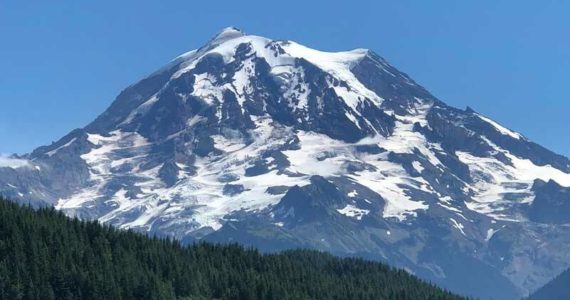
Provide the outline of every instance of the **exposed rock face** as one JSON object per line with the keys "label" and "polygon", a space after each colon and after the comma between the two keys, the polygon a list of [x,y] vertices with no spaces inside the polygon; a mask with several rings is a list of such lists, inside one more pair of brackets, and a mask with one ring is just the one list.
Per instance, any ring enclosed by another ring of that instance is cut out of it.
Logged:
{"label": "exposed rock face", "polygon": [[17,200],[42,205],[52,205],[68,214],[154,234],[170,236],[189,242],[201,239],[223,242],[239,242],[272,251],[295,247],[309,247],[329,251],[339,255],[355,255],[386,261],[455,291],[485,298],[514,299],[536,288],[570,265],[570,233],[561,224],[568,224],[570,173],[570,161],[481,115],[471,109],[461,110],[448,106],[376,54],[364,49],[335,53],[320,52],[289,41],[274,41],[228,28],[199,49],[184,54],[159,71],[124,90],[103,114],[83,129],[77,129],[52,145],[41,147],[21,158],[18,166],[0,167],[0,193]]}
{"label": "exposed rock face", "polygon": [[556,181],[552,180],[545,182],[540,180],[536,180],[532,189],[535,195],[534,201],[530,204],[528,215],[530,220],[541,223],[552,224],[570,224],[570,188],[560,186]]}

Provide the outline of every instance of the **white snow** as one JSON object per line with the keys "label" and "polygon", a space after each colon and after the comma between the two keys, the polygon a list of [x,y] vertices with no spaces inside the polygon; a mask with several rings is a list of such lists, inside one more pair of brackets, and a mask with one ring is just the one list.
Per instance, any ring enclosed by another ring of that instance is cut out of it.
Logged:
{"label": "white snow", "polygon": [[222,102],[223,90],[216,86],[216,78],[208,73],[200,74],[196,76],[193,90],[192,95],[200,98],[206,101],[208,104],[213,105],[217,101]]}
{"label": "white snow", "polygon": [[211,45],[218,45],[230,40],[241,37],[245,34],[239,30],[233,27],[228,27],[226,28],[225,28],[212,39],[209,43]]}
{"label": "white snow", "polygon": [[[411,179],[402,166],[388,161],[386,153],[372,155],[353,153],[353,145],[332,139],[325,135],[307,132],[299,132],[298,135],[302,149],[282,152],[288,157],[291,165],[287,170],[308,175],[319,175],[324,177],[346,175],[356,182],[369,188],[383,197],[386,201],[383,216],[387,218],[393,217],[399,220],[405,220],[407,216],[416,216],[416,210],[427,210],[428,205],[420,201],[413,201],[406,192],[407,188],[421,189],[428,183],[421,179]],[[365,170],[347,175],[343,167],[344,162],[359,161],[366,162],[377,170]],[[333,157],[322,160],[318,159],[321,153],[333,153]]]}
{"label": "white snow", "polygon": [[271,73],[280,84],[283,95],[289,102],[289,106],[294,108],[294,110],[306,109],[308,102],[308,98],[311,91],[308,85],[305,81],[303,70],[295,67],[292,65],[278,65],[271,68]]}
{"label": "white snow", "polygon": [[232,152],[237,151],[246,147],[246,144],[240,139],[229,139],[221,135],[214,135],[210,137],[214,140],[214,147],[225,152]]}
{"label": "white snow", "polygon": [[235,73],[231,84],[225,84],[226,88],[234,90],[237,97],[237,100],[240,105],[243,113],[244,110],[243,105],[246,99],[246,96],[252,93],[253,89],[250,78],[255,75],[255,67],[253,59],[247,59],[243,64],[242,68]]}
{"label": "white snow", "polygon": [[155,94],[152,96],[132,111],[127,117],[121,124],[121,125],[128,124],[134,120],[135,116],[140,115],[142,115],[149,111],[150,109],[158,100],[157,94]]}
{"label": "white snow", "polygon": [[512,162],[512,166],[505,164],[498,160],[492,157],[478,157],[466,152],[456,152],[457,157],[464,163],[468,165],[470,170],[471,175],[475,183],[468,187],[476,192],[473,201],[466,203],[467,207],[472,210],[488,215],[497,219],[509,221],[522,221],[519,217],[507,214],[505,211],[513,201],[505,199],[506,195],[518,195],[516,203],[532,203],[534,195],[531,189],[535,179],[540,179],[544,181],[554,180],[559,184],[566,187],[570,187],[570,174],[561,171],[549,165],[541,166],[535,165],[531,160],[520,158],[499,147],[488,140],[486,140],[497,152],[501,152]]}
{"label": "white snow", "polygon": [[202,116],[196,115],[195,115],[187,121],[187,128],[190,128],[194,126],[199,123],[207,120],[207,118]]}
{"label": "white snow", "polygon": [[70,140],[70,141],[63,145],[51,151],[45,153],[46,155],[50,157],[57,153],[60,150],[69,146],[74,142],[75,142],[76,138],[74,138]]}
{"label": "white snow", "polygon": [[[222,135],[214,136],[216,147],[222,148],[225,152],[222,156],[198,158],[194,166],[197,168],[195,176],[180,176],[180,181],[174,187],[166,188],[157,178],[158,168],[136,174],[148,178],[146,182],[137,184],[143,192],[137,195],[137,199],[126,199],[119,198],[122,204],[119,208],[100,218],[101,222],[106,222],[132,210],[140,209],[142,212],[134,221],[123,223],[122,228],[143,227],[150,229],[154,218],[172,218],[172,222],[189,222],[198,227],[210,227],[217,230],[222,226],[224,216],[233,211],[240,210],[259,210],[277,202],[281,196],[264,193],[266,189],[277,184],[286,186],[303,185],[308,182],[308,178],[292,177],[272,171],[268,173],[252,177],[245,177],[244,172],[247,166],[258,157],[258,153],[272,147],[277,147],[287,141],[292,132],[285,127],[272,125],[270,118],[254,118],[258,127],[250,133],[255,139],[253,143],[246,145],[236,138],[228,138]],[[230,198],[222,194],[225,183],[218,181],[221,174],[236,174],[239,178],[231,184],[242,184],[246,191]],[[194,211],[192,219],[179,220],[176,216],[182,210],[190,210]],[[61,201],[60,208],[71,208],[82,200],[78,201]],[[112,153],[117,146],[112,143],[104,153]],[[101,154],[98,159],[104,161],[108,154]],[[106,142],[101,142],[101,147],[105,147]],[[97,152],[90,155],[97,156]]]}
{"label": "white snow", "polygon": [[[223,151],[223,155],[198,158],[195,163],[196,174],[192,176],[185,175],[185,165],[179,173],[179,183],[167,189],[157,176],[159,167],[149,170],[141,170],[138,164],[150,146],[146,140],[136,134],[116,131],[109,136],[89,134],[87,139],[96,147],[81,157],[89,164],[93,186],[67,199],[60,199],[57,208],[71,211],[97,198],[104,183],[109,178],[115,175],[111,169],[126,164],[134,165],[133,171],[146,181],[137,183],[142,191],[133,199],[128,199],[124,190],[118,191],[110,201],[117,207],[99,219],[103,222],[108,222],[132,211],[140,211],[135,218],[122,224],[123,228],[143,227],[149,230],[155,218],[172,218],[172,222],[188,222],[193,226],[219,229],[228,213],[239,210],[253,211],[262,209],[279,201],[282,195],[273,195],[266,193],[267,188],[277,185],[289,186],[309,184],[311,175],[330,177],[346,174],[346,163],[365,162],[370,165],[371,169],[353,173],[349,177],[356,182],[365,186],[382,196],[386,201],[382,214],[385,218],[394,218],[401,221],[416,215],[417,210],[424,210],[428,208],[427,204],[411,199],[408,195],[408,189],[426,190],[427,183],[421,178],[411,178],[401,166],[388,161],[386,153],[372,155],[354,152],[354,146],[368,141],[346,143],[332,139],[326,135],[300,131],[295,132],[290,128],[277,124],[267,117],[253,117],[256,128],[250,132],[254,142],[246,144],[239,134],[227,133],[212,136],[215,147]],[[250,177],[245,176],[245,169],[258,159],[261,152],[278,148],[290,141],[295,134],[300,140],[300,150],[289,150],[283,152],[291,164],[286,171],[297,175],[292,176],[273,170],[261,175]],[[245,191],[231,197],[223,195],[224,182],[218,181],[222,174],[233,174],[238,179],[231,183],[243,185]],[[338,212],[359,219],[370,211],[349,205]],[[189,210],[193,211],[191,219],[177,220],[176,214]],[[188,120],[190,127],[201,121],[199,116]],[[115,159],[116,151],[127,152],[127,157]],[[357,191],[346,194],[351,197],[357,197]],[[378,142],[387,142],[382,138],[376,138]],[[328,153],[327,158],[323,159],[323,153]]]}
{"label": "white snow", "polygon": [[293,57],[300,57],[309,61],[328,73],[341,80],[348,82],[350,86],[356,90],[356,93],[352,93],[342,86],[335,87],[335,91],[348,103],[350,107],[355,108],[360,101],[357,96],[362,96],[374,101],[378,106],[383,100],[378,95],[364,87],[350,70],[356,64],[368,54],[368,50],[364,49],[357,49],[350,51],[332,53],[315,50],[304,46],[294,42],[289,41],[283,45],[284,50]]}
{"label": "white snow", "polygon": [[[131,199],[123,188],[106,200],[114,206],[113,210],[100,217],[101,222],[108,222],[136,212],[135,216],[122,224],[123,228],[141,227],[150,229],[156,217],[170,222],[188,224],[189,230],[207,226],[217,230],[223,225],[225,216],[238,210],[257,211],[277,203],[283,195],[266,194],[267,188],[279,185],[291,187],[309,184],[311,176],[318,175],[328,178],[342,175],[376,193],[386,201],[381,216],[399,221],[406,220],[429,208],[428,204],[412,197],[412,189],[435,195],[440,200],[437,204],[468,221],[459,209],[453,206],[452,199],[436,193],[423,177],[411,177],[400,164],[389,161],[389,153],[372,154],[355,152],[354,145],[376,145],[390,152],[402,154],[419,154],[420,158],[412,162],[412,167],[419,173],[432,166],[446,170],[435,154],[444,151],[439,144],[429,142],[421,133],[413,131],[414,123],[430,127],[425,117],[433,105],[430,101],[416,98],[404,114],[387,111],[395,116],[396,122],[393,135],[386,137],[377,134],[353,143],[346,143],[315,132],[297,131],[272,121],[269,116],[251,116],[257,127],[251,131],[252,141],[230,131],[213,135],[214,147],[222,151],[221,155],[199,156],[193,166],[177,163],[180,169],[177,184],[167,188],[158,177],[159,166],[146,170],[142,163],[151,145],[139,134],[116,131],[107,136],[88,133],[88,139],[95,147],[80,157],[87,163],[90,173],[90,186],[69,198],[58,200],[57,208],[72,211],[101,196],[103,185],[114,176],[124,175],[113,170],[132,165],[132,173],[143,179],[136,184],[142,191]],[[204,47],[184,54],[172,61],[181,64],[173,79],[193,70],[198,62],[208,55],[220,55],[226,63],[232,62],[237,48],[240,44],[251,44],[251,54],[268,61],[271,73],[292,110],[300,112],[298,123],[309,121],[302,113],[307,110],[310,89],[305,80],[305,70],[295,64],[296,59],[303,58],[329,74],[326,82],[348,106],[345,116],[359,127],[362,116],[357,108],[364,100],[380,106],[384,100],[362,84],[350,70],[369,53],[363,49],[333,53],[314,50],[290,41],[272,41],[262,37],[247,35],[233,28],[226,28]],[[503,152],[513,163],[511,167],[493,158],[476,157],[467,152],[456,152],[457,157],[468,166],[476,183],[466,186],[464,190],[474,192],[473,200],[466,203],[469,209],[503,220],[517,220],[515,216],[509,215],[502,209],[510,204],[505,195],[515,193],[522,197],[521,203],[531,203],[533,199],[531,188],[534,179],[553,180],[564,186],[570,186],[570,175],[550,166],[537,166],[528,160],[517,157],[495,146],[497,151]],[[242,108],[253,92],[250,79],[257,73],[252,59],[246,59],[228,83],[218,82],[215,76],[205,73],[195,75],[193,96],[199,97],[211,105],[219,105],[226,90],[234,92]],[[282,151],[291,165],[283,172],[276,171],[272,157],[265,161],[271,168],[267,173],[255,176],[245,176],[245,170],[259,160],[264,151],[279,148],[296,136],[300,139],[300,150]],[[230,198],[222,193],[226,183],[219,180],[222,175],[232,175],[236,180],[230,183],[243,185],[245,191]],[[144,114],[157,102],[159,94],[154,94],[135,109],[123,123],[132,121],[136,115]],[[337,211],[342,214],[359,220],[371,211],[349,204]],[[0,167],[7,165],[14,167],[31,166],[27,160],[0,157]],[[491,124],[501,133],[519,139],[523,136],[479,115],[482,120]],[[203,116],[196,115],[187,120],[187,128],[170,136],[172,138],[206,120]],[[347,173],[348,164],[361,164],[366,166],[363,170]],[[451,224],[465,236],[464,225],[450,217]],[[52,155],[75,141],[71,141],[47,154]],[[358,196],[357,190],[346,193],[351,199]],[[285,51],[276,55],[273,47],[280,47]],[[191,218],[177,218],[180,213],[190,214]],[[379,64],[389,75],[394,76],[385,65]],[[489,240],[496,231],[490,231],[486,234]],[[185,171],[196,168],[196,175]],[[333,83],[344,81],[349,87]]]}
{"label": "white snow", "polygon": [[454,227],[460,231],[462,235],[466,236],[466,235],[463,229],[464,229],[464,225],[458,222],[454,219],[453,218],[449,218],[452,223],[453,227]]}
{"label": "white snow", "polygon": [[[251,36],[235,36],[230,39],[222,40],[218,44],[218,42],[211,43],[206,46],[195,51],[194,54],[188,56],[188,60],[182,64],[181,68],[173,75],[173,78],[178,78],[183,74],[194,69],[197,63],[206,56],[214,54],[221,55],[225,63],[230,63],[232,60],[238,45],[250,43],[256,50],[260,50],[257,55],[262,55],[265,53],[272,54],[265,47],[271,40],[262,37],[250,35]],[[270,63],[275,60],[269,60]],[[272,55],[267,56],[272,58]]]}
{"label": "white snow", "polygon": [[[311,49],[291,41],[273,41],[263,37],[245,34],[233,28],[229,28],[224,30],[204,47],[181,56],[175,61],[184,60],[181,67],[173,76],[173,79],[193,70],[198,62],[208,55],[216,54],[222,56],[224,62],[229,63],[233,61],[236,50],[240,44],[251,44],[251,51],[255,52],[255,56],[265,59],[271,67],[270,72],[281,85],[283,95],[289,102],[291,107],[296,110],[306,109],[310,90],[305,82],[304,70],[295,65],[296,59],[301,58],[305,59],[332,76],[328,78],[330,87],[347,103],[351,110],[346,115],[357,126],[361,126],[355,119],[360,115],[356,107],[366,99],[379,106],[383,100],[375,93],[366,88],[355,76],[350,69],[368,54],[368,50],[362,49],[340,52],[324,52]],[[249,59],[243,62],[243,66],[235,73],[231,84],[225,84],[220,86],[212,76],[206,73],[196,75],[193,95],[204,99],[212,105],[214,99],[222,101],[221,96],[224,90],[230,90],[235,93],[242,108],[248,94],[252,92],[252,88],[249,84],[249,78],[255,75],[253,60]],[[342,81],[347,83],[349,88],[342,85],[334,84],[332,78],[337,82]],[[280,47],[286,53],[277,53],[273,47]]]}
{"label": "white snow", "polygon": [[424,169],[424,168],[421,164],[421,163],[417,161],[413,161],[412,164],[413,168],[419,173],[421,174]]}
{"label": "white snow", "polygon": [[499,131],[501,134],[509,136],[515,139],[521,139],[522,137],[520,134],[513,131],[504,127],[496,122],[486,117],[479,114],[476,114],[479,118],[495,127],[497,131]]}
{"label": "white snow", "polygon": [[[85,161],[89,168],[91,185],[68,198],[64,199],[59,199],[55,207],[58,209],[73,209],[81,207],[84,203],[96,200],[108,179],[115,175],[111,169],[126,163],[141,161],[145,156],[141,154],[147,151],[149,144],[143,137],[135,133],[127,133],[119,131],[112,131],[109,136],[88,133],[87,140],[95,146],[90,152],[81,155],[81,158]],[[117,160],[115,153],[120,151],[128,157]],[[150,178],[155,179],[156,175]],[[124,200],[119,202],[124,203]],[[143,173],[137,175],[143,175]]]}
{"label": "white snow", "polygon": [[495,233],[499,231],[500,230],[495,230],[491,228],[489,228],[487,232],[487,234],[485,240],[486,242],[487,240],[487,242],[491,240]]}
{"label": "white snow", "polygon": [[363,216],[368,215],[370,211],[365,209],[361,209],[353,205],[349,204],[344,207],[345,208],[340,209],[336,209],[339,213],[348,217],[354,218],[358,220],[361,220]]}
{"label": "white snow", "polygon": [[432,105],[432,104],[417,98],[415,107],[411,108],[405,116],[396,115],[397,119],[393,134],[386,138],[380,136],[365,138],[359,143],[366,143],[375,144],[389,151],[396,153],[403,153],[412,154],[418,151],[434,166],[443,166],[434,153],[442,150],[440,144],[428,142],[422,134],[413,130],[414,123],[418,123],[423,126],[427,126],[426,116]]}
{"label": "white snow", "polygon": [[11,168],[15,169],[25,167],[29,167],[31,166],[30,161],[29,161],[25,159],[14,158],[14,157],[3,154],[0,154],[0,168],[4,167]]}

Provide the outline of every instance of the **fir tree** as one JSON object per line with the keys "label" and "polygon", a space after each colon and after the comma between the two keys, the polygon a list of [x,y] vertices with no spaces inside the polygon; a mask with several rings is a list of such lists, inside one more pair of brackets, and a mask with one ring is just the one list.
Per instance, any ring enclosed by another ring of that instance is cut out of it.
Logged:
{"label": "fir tree", "polygon": [[340,259],[328,254],[307,250],[286,251],[278,254],[261,254],[253,249],[245,249],[237,245],[216,245],[201,243],[186,247],[176,241],[145,236],[134,232],[122,231],[95,222],[70,219],[49,207],[37,210],[0,199],[0,299],[178,299],[191,300],[216,299],[463,299],[422,281],[401,270],[396,270],[379,263],[353,258]]}

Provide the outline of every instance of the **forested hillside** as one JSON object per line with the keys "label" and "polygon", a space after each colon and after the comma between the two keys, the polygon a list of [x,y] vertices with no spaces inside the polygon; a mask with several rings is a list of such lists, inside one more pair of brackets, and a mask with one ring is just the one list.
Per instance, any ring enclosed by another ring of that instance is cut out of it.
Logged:
{"label": "forested hillside", "polygon": [[226,246],[206,244],[185,247],[174,241],[147,237],[138,233],[120,231],[94,222],[85,222],[68,218],[52,209],[36,210],[18,205],[0,198],[0,299],[7,299],[462,299],[421,281],[405,272],[392,269],[382,264],[349,258],[342,259],[318,252],[302,250],[266,255],[235,245]]}

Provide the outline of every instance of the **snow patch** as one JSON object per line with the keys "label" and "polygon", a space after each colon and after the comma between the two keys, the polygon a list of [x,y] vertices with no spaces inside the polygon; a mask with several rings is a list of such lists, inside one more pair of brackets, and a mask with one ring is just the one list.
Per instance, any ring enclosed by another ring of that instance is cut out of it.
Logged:
{"label": "snow patch", "polygon": [[76,141],[76,138],[74,138],[70,140],[70,141],[63,145],[51,151],[45,153],[46,155],[50,157],[57,153],[60,150],[69,146],[74,142]]}
{"label": "snow patch", "polygon": [[476,115],[482,120],[490,124],[498,131],[502,134],[505,135],[509,136],[515,139],[520,139],[524,138],[518,133],[506,128],[494,121],[490,119],[479,114]]}
{"label": "snow patch", "polygon": [[[488,140],[486,140],[497,152],[501,152],[510,160],[512,165],[505,164],[493,157],[478,157],[466,152],[457,151],[456,156],[469,167],[474,183],[468,187],[475,192],[473,201],[466,202],[467,207],[474,211],[485,214],[499,220],[510,221],[522,221],[519,217],[507,213],[508,208],[514,203],[523,204],[530,204],[534,199],[534,194],[531,189],[536,178],[545,181],[553,180],[562,186],[566,187],[570,187],[570,174],[564,172],[549,165],[541,166],[535,165],[531,160],[520,158],[499,147]],[[513,195],[517,195],[516,200],[511,200]]]}
{"label": "snow patch", "polygon": [[463,229],[464,229],[464,225],[458,222],[454,219],[453,218],[449,218],[452,223],[453,227],[454,227],[460,231],[462,235],[466,236],[466,235]]}
{"label": "snow patch", "polygon": [[417,161],[413,161],[412,164],[413,167],[420,175],[424,169],[424,168],[421,164],[421,163]]}
{"label": "snow patch", "polygon": [[11,168],[15,169],[25,167],[29,167],[31,166],[30,161],[25,159],[15,158],[15,157],[2,154],[0,154],[0,168],[4,167]]}
{"label": "snow patch", "polygon": [[490,227],[487,231],[487,232],[485,240],[487,242],[491,240],[495,233],[499,231],[500,230],[495,230],[491,228]]}
{"label": "snow patch", "polygon": [[354,218],[358,220],[361,220],[363,216],[368,215],[370,211],[371,210],[362,209],[350,204],[348,204],[348,205],[341,209],[337,209],[337,212],[348,217]]}

